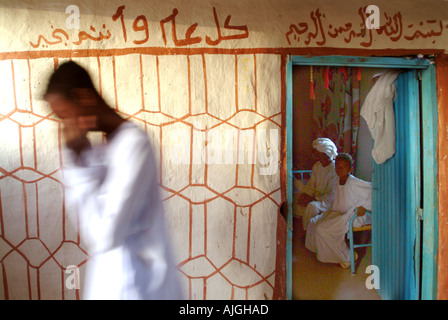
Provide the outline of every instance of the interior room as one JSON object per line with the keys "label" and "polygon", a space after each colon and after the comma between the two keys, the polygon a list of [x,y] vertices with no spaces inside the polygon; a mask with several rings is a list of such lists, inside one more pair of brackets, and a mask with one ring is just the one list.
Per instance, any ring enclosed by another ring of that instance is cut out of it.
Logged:
{"label": "interior room", "polygon": [[[371,182],[372,176],[372,156],[373,140],[365,120],[359,113],[367,95],[378,77],[388,69],[379,68],[320,66],[293,66],[293,139],[294,143],[293,160],[293,171],[306,170],[311,170],[317,160],[313,146],[313,141],[318,138],[329,138],[336,144],[339,153],[344,152],[351,154],[355,161],[353,175],[363,180]],[[365,283],[369,274],[365,272],[367,266],[371,264],[371,247],[355,249],[359,255],[356,274],[352,275],[349,270],[343,269],[337,264],[330,264],[319,262],[314,254],[304,247],[305,233],[302,224],[302,218],[296,211],[298,205],[294,202],[293,207],[295,211],[293,227],[293,299],[361,299],[372,300],[379,299],[378,293],[374,290],[367,289]],[[357,242],[367,243],[371,240],[370,230],[359,233]],[[296,182],[301,179],[301,174],[295,173]],[[303,175],[304,184],[309,179],[309,175]],[[297,201],[297,187],[294,191]]]}

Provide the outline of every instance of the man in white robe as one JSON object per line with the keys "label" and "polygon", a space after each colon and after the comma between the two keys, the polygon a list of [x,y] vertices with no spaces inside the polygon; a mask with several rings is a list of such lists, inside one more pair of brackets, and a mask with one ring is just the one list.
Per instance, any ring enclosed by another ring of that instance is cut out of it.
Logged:
{"label": "man in white robe", "polygon": [[[81,288],[84,299],[181,299],[182,295],[178,281],[166,231],[161,202],[159,196],[158,171],[147,135],[132,123],[123,119],[104,102],[94,88],[87,72],[73,61],[60,66],[51,76],[45,96],[55,114],[61,119],[64,125],[64,135],[66,142],[68,163],[65,164],[64,174],[67,190],[67,205],[77,207],[81,235],[88,245],[89,258],[85,283]],[[106,133],[106,143],[102,145],[92,146],[86,135],[88,131],[101,131]]]}
{"label": "man in white robe", "polygon": [[316,151],[317,156],[319,160],[313,165],[311,177],[305,185],[299,183],[294,184],[299,191],[297,199],[294,203],[294,208],[295,216],[302,216],[302,221],[303,229],[306,230],[310,220],[321,213],[327,211],[330,207],[334,198],[334,187],[336,183],[337,177],[335,170],[334,158],[337,156],[337,148],[333,142],[327,138],[319,138],[313,141],[313,146]]}
{"label": "man in white robe", "polygon": [[345,235],[349,229],[349,222],[354,213],[356,208],[360,208],[358,215],[363,215],[357,217],[354,222],[354,226],[358,227],[371,222],[370,217],[364,214],[366,210],[371,210],[371,183],[359,179],[351,175],[352,163],[345,168],[340,168],[342,164],[353,160],[341,160],[347,154],[339,154],[336,160],[336,171],[339,177],[338,182],[335,188],[335,197],[331,209],[323,214],[312,219],[309,223],[305,241],[306,248],[315,253],[318,260],[327,263],[340,263],[343,268],[350,266],[350,253],[345,241]]}

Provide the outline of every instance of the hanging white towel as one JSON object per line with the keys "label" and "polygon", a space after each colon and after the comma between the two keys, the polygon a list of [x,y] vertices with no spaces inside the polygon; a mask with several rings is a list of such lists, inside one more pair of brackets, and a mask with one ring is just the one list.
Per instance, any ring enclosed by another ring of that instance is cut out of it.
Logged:
{"label": "hanging white towel", "polygon": [[368,94],[361,109],[361,115],[366,121],[374,142],[374,146],[372,152],[372,156],[377,164],[383,163],[394,155],[395,151],[395,120],[393,104],[396,96],[396,90],[395,81],[400,71],[391,70],[382,74]]}

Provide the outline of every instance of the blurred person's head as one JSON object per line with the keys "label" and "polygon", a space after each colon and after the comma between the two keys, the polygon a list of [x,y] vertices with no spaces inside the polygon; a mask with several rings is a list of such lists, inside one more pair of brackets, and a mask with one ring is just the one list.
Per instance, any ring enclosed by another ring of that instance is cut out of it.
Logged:
{"label": "blurred person's head", "polygon": [[97,92],[88,73],[83,67],[72,61],[68,61],[59,66],[50,77],[47,86],[44,96],[44,99],[49,103],[52,110],[61,120],[72,119],[76,119],[80,128],[89,131],[108,131],[108,115],[116,114],[104,101]]}

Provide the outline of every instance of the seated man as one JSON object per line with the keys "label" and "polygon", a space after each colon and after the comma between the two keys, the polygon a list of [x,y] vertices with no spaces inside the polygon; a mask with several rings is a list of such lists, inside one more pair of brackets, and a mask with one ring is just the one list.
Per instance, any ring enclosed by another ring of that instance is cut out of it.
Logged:
{"label": "seated man", "polygon": [[295,185],[299,191],[297,199],[294,203],[294,216],[302,216],[303,229],[306,230],[308,224],[311,219],[319,214],[328,210],[333,202],[334,194],[334,188],[337,178],[334,161],[337,154],[337,149],[334,143],[329,138],[319,138],[313,141],[313,146],[316,151],[318,161],[313,165],[311,178],[308,181],[306,185],[299,183]]}
{"label": "seated man", "polygon": [[358,217],[354,222],[355,228],[370,222],[370,217],[364,214],[366,210],[371,210],[371,183],[359,179],[351,175],[353,167],[353,159],[349,154],[341,153],[336,158],[335,169],[339,178],[335,188],[334,201],[330,210],[310,220],[306,236],[305,243],[306,248],[317,254],[317,259],[322,262],[329,263],[339,263],[344,268],[350,267],[350,253],[345,241],[345,234],[348,232],[350,219],[353,215],[356,208],[359,208],[358,213]]}

